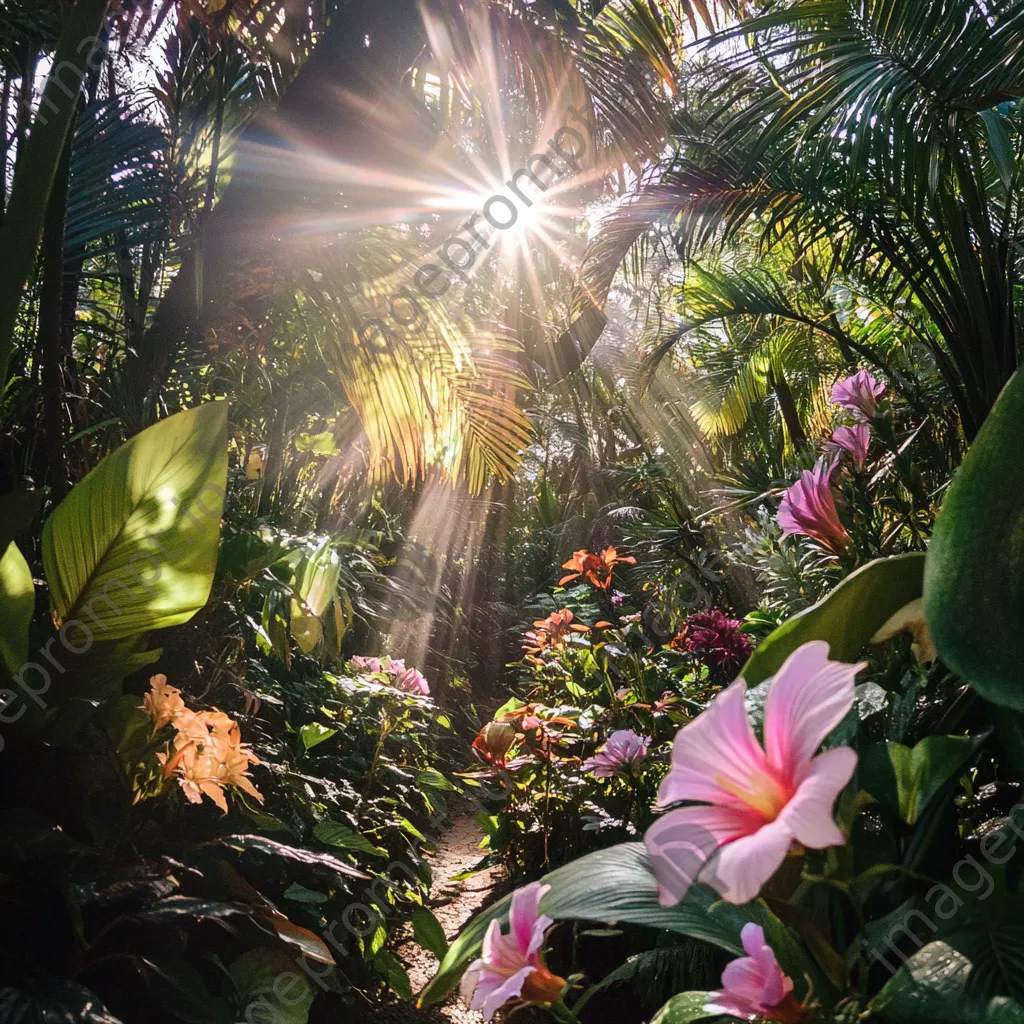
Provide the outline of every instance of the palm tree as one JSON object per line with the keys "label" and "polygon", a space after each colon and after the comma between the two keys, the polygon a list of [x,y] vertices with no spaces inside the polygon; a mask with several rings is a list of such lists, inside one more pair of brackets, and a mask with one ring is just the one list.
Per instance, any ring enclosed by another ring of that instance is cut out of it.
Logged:
{"label": "palm tree", "polygon": [[[905,338],[924,345],[942,376],[969,439],[1018,363],[1021,271],[1022,136],[1019,100],[1024,94],[1024,2],[994,4],[949,0],[922,5],[914,0],[800,0],[783,4],[750,4],[736,25],[704,40],[705,59],[694,62],[682,91],[672,150],[655,182],[642,184],[610,219],[588,260],[579,304],[603,304],[618,264],[655,226],[667,233],[684,267],[739,250],[773,281],[722,297],[721,317],[762,315],[766,292],[791,293],[793,277],[813,274],[812,291],[839,285],[899,323]],[[812,328],[833,341],[843,357],[885,365],[885,352],[857,337],[842,309],[823,309],[812,318]]]}

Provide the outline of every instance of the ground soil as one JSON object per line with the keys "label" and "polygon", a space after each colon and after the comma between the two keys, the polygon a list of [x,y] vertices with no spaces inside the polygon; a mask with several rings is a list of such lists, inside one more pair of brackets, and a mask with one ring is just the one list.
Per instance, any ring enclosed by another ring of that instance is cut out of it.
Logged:
{"label": "ground soil", "polygon": [[[437,853],[431,860],[433,882],[427,904],[442,926],[450,942],[470,918],[504,892],[504,875],[500,868],[491,868],[467,879],[453,881],[453,877],[473,868],[483,856],[479,847],[481,832],[474,819],[475,810],[468,804],[453,805],[450,826],[439,842]],[[408,1001],[385,1002],[360,1017],[370,1024],[482,1024],[482,1014],[469,1009],[456,992],[441,1004],[420,1009]],[[414,993],[419,993],[433,976],[438,965],[436,957],[413,941],[409,930],[408,935],[400,937],[394,952],[407,967]]]}

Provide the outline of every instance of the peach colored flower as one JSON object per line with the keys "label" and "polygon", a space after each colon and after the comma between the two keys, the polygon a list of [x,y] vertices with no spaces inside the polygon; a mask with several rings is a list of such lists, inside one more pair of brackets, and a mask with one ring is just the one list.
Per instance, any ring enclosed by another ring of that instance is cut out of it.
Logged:
{"label": "peach colored flower", "polygon": [[153,720],[153,726],[154,730],[161,728],[165,725],[171,723],[177,715],[185,710],[185,706],[180,689],[167,685],[167,677],[163,674],[157,674],[150,678],[150,692],[144,696],[143,708]]}
{"label": "peach colored flower", "polygon": [[850,664],[828,660],[828,643],[816,641],[802,645],[788,658],[773,679],[765,704],[763,748],[756,738],[745,711],[746,684],[741,678],[719,694],[702,714],[681,729],[674,740],[671,769],[659,788],[659,804],[665,806],[687,800],[702,804],[669,811],[654,823],[644,837],[659,884],[659,897],[663,905],[679,903],[699,874],[729,902],[744,903],[755,897],[780,866],[794,843],[816,850],[846,842],[832,816],[833,804],[854,773],[858,755],[849,747],[839,747],[814,756],[824,739],[854,705],[854,678],[866,663]]}

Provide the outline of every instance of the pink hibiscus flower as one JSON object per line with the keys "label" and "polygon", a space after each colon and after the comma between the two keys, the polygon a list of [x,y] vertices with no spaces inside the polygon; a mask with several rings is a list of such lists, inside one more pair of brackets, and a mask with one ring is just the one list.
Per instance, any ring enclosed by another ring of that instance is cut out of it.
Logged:
{"label": "pink hibiscus flower", "polygon": [[540,953],[546,931],[554,921],[549,917],[538,913],[538,902],[551,887],[534,882],[516,891],[512,897],[509,917],[510,931],[503,935],[499,921],[491,921],[483,942],[482,956],[470,965],[462,982],[462,995],[473,1010],[481,1009],[485,1020],[489,1020],[500,1007],[513,1000],[535,1003],[551,1003],[559,998],[566,984],[565,980],[550,973],[543,964]]}
{"label": "pink hibiscus flower", "polygon": [[859,470],[863,467],[867,458],[870,442],[870,428],[868,424],[864,423],[853,426],[840,426],[834,431],[831,443],[841,449],[848,451],[853,457],[855,466]]}
{"label": "pink hibiscus flower", "polygon": [[744,1019],[762,1018],[782,1024],[795,1024],[803,1018],[803,1008],[792,995],[793,981],[784,974],[771,947],[766,944],[762,927],[748,922],[741,931],[741,942],[748,956],[734,960],[725,967],[722,976],[722,989],[712,992],[703,1009],[710,1014],[727,1014]]}
{"label": "pink hibiscus flower", "polygon": [[812,469],[803,471],[795,483],[786,491],[778,510],[777,521],[782,529],[782,537],[801,534],[809,536],[831,552],[842,553],[852,540],[839,518],[835,502],[830,487],[830,477],[835,468],[835,462],[821,458]]}
{"label": "pink hibiscus flower", "polygon": [[609,778],[621,773],[637,777],[651,741],[649,737],[640,736],[632,730],[626,729],[612,732],[604,746],[598,750],[595,756],[583,762],[582,767],[583,771],[590,771],[599,778]]}
{"label": "pink hibiscus flower", "polygon": [[349,660],[349,664],[357,670],[373,673],[378,673],[382,671],[382,663],[379,657],[354,656]]}
{"label": "pink hibiscus flower", "polygon": [[845,746],[815,756],[818,747],[854,704],[854,678],[866,663],[850,664],[828,660],[828,643],[816,641],[802,645],[788,658],[773,679],[765,704],[763,749],[755,736],[745,710],[746,683],[740,678],[719,694],[704,712],[680,730],[674,742],[671,769],[659,788],[659,804],[665,806],[682,801],[698,801],[703,805],[674,809],[657,820],[644,836],[659,885],[659,900],[666,906],[679,902],[706,867],[703,879],[731,903],[744,903],[754,898],[781,865],[794,843],[816,850],[846,842],[832,815],[833,804],[854,773],[858,755]]}
{"label": "pink hibiscus flower", "polygon": [[859,420],[867,421],[873,417],[877,409],[878,399],[886,390],[886,385],[879,382],[867,369],[862,369],[852,376],[839,381],[833,386],[831,394],[831,403],[844,408]]}
{"label": "pink hibiscus flower", "polygon": [[395,676],[393,685],[404,692],[424,696],[428,696],[430,692],[429,684],[425,677],[416,668],[407,668]]}

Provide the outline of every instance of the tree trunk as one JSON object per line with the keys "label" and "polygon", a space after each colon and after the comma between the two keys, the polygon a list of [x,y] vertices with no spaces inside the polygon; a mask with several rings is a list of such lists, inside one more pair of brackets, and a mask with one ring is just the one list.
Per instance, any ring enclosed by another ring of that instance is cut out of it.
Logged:
{"label": "tree trunk", "polygon": [[[414,107],[400,94],[401,77],[423,44],[422,23],[415,0],[355,0],[335,16],[324,36],[286,92],[276,111],[265,113],[246,128],[236,148],[230,183],[201,225],[200,234],[165,293],[139,351],[125,362],[127,381],[147,421],[179,347],[202,336],[208,323],[227,305],[248,259],[281,259],[285,249],[277,235],[283,225],[308,221],[319,190],[326,201],[335,201],[340,183],[303,168],[303,153],[313,154],[321,166],[335,160],[340,171],[346,163],[408,169],[411,152],[422,151],[432,137]],[[258,322],[272,296],[246,296],[238,321]]]}
{"label": "tree trunk", "polygon": [[46,476],[53,492],[53,498],[59,501],[67,489],[67,477],[63,441],[65,415],[64,408],[63,350],[61,340],[62,292],[64,281],[64,244],[68,186],[70,173],[71,133],[70,128],[47,204],[43,228],[40,262],[41,276],[38,339],[42,365],[43,419],[46,438]]}
{"label": "tree trunk", "polygon": [[800,421],[795,401],[791,390],[782,373],[772,369],[769,373],[769,382],[774,391],[792,444],[795,449],[801,447],[807,443],[807,437]]}

